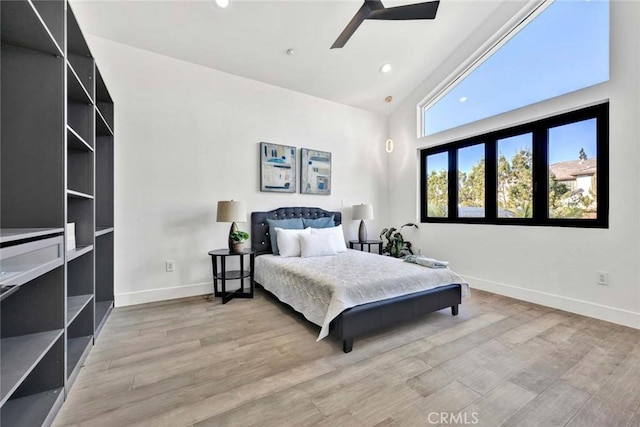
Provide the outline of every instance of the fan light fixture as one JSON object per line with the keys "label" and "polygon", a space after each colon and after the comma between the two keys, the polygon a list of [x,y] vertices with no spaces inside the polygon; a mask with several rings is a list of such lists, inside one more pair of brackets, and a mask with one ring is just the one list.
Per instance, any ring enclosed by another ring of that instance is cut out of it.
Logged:
{"label": "fan light fixture", "polygon": [[221,8],[225,8],[229,6],[230,2],[229,0],[215,0],[215,3]]}
{"label": "fan light fixture", "polygon": [[385,149],[387,153],[392,153],[394,148],[394,143],[392,139],[387,139],[385,143]]}
{"label": "fan light fixture", "polygon": [[[393,152],[394,147],[394,143],[393,139],[390,138],[385,141],[385,151],[389,154]],[[385,97],[384,101],[388,104],[390,109],[390,105],[393,100],[393,98],[390,94],[389,96]]]}

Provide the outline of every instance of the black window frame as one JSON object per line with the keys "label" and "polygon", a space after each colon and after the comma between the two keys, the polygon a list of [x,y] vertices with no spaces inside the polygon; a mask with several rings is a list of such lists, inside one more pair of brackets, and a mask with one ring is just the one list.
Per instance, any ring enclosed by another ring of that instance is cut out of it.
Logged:
{"label": "black window frame", "polygon": [[[506,225],[571,227],[582,228],[609,228],[609,101],[601,104],[561,114],[551,117],[467,138],[457,141],[420,150],[420,183],[421,223],[456,223]],[[548,139],[549,129],[590,119],[596,119],[596,144],[597,148],[596,163],[598,177],[596,187],[598,196],[597,205],[597,218],[590,219],[549,218],[548,213]],[[503,139],[528,133],[532,133],[533,218],[512,218],[498,217],[497,184],[497,142]],[[458,189],[457,150],[464,147],[485,143],[485,218],[464,217],[458,217]],[[448,217],[428,217],[427,174],[426,161],[428,156],[448,151]]]}

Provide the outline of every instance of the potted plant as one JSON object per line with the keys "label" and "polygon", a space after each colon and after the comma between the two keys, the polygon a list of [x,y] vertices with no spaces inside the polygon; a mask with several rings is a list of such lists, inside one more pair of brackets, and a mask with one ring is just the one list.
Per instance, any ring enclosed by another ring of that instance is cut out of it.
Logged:
{"label": "potted plant", "polygon": [[401,232],[402,228],[407,227],[419,228],[415,223],[408,223],[401,226],[400,231],[393,227],[383,229],[380,234],[380,239],[386,238],[386,243],[383,249],[383,254],[385,254],[396,258],[400,258],[410,254],[413,255],[412,246],[411,242],[405,240]]}
{"label": "potted plant", "polygon": [[238,230],[231,232],[230,237],[232,244],[231,252],[235,253],[241,253],[243,250],[243,242],[250,238],[249,234],[243,231]]}

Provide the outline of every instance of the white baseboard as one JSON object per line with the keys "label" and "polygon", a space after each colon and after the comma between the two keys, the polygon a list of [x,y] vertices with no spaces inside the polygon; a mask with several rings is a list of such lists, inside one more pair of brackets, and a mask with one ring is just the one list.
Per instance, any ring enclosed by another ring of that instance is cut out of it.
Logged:
{"label": "white baseboard", "polygon": [[210,294],[213,292],[213,282],[181,286],[155,289],[115,294],[115,307],[120,307],[167,300]]}
{"label": "white baseboard", "polygon": [[630,327],[640,329],[640,313],[633,312],[606,306],[585,301],[561,296],[519,287],[485,280],[474,277],[463,275],[473,288],[521,300],[554,308]]}

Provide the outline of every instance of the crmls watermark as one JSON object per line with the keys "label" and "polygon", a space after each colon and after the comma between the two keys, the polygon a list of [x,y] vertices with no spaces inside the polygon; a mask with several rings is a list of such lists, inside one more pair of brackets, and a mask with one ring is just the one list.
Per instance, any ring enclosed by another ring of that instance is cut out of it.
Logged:
{"label": "crmls watermark", "polygon": [[430,424],[453,424],[474,425],[479,423],[479,420],[477,412],[473,412],[469,413],[465,412],[454,413],[450,412],[430,412],[427,419]]}

